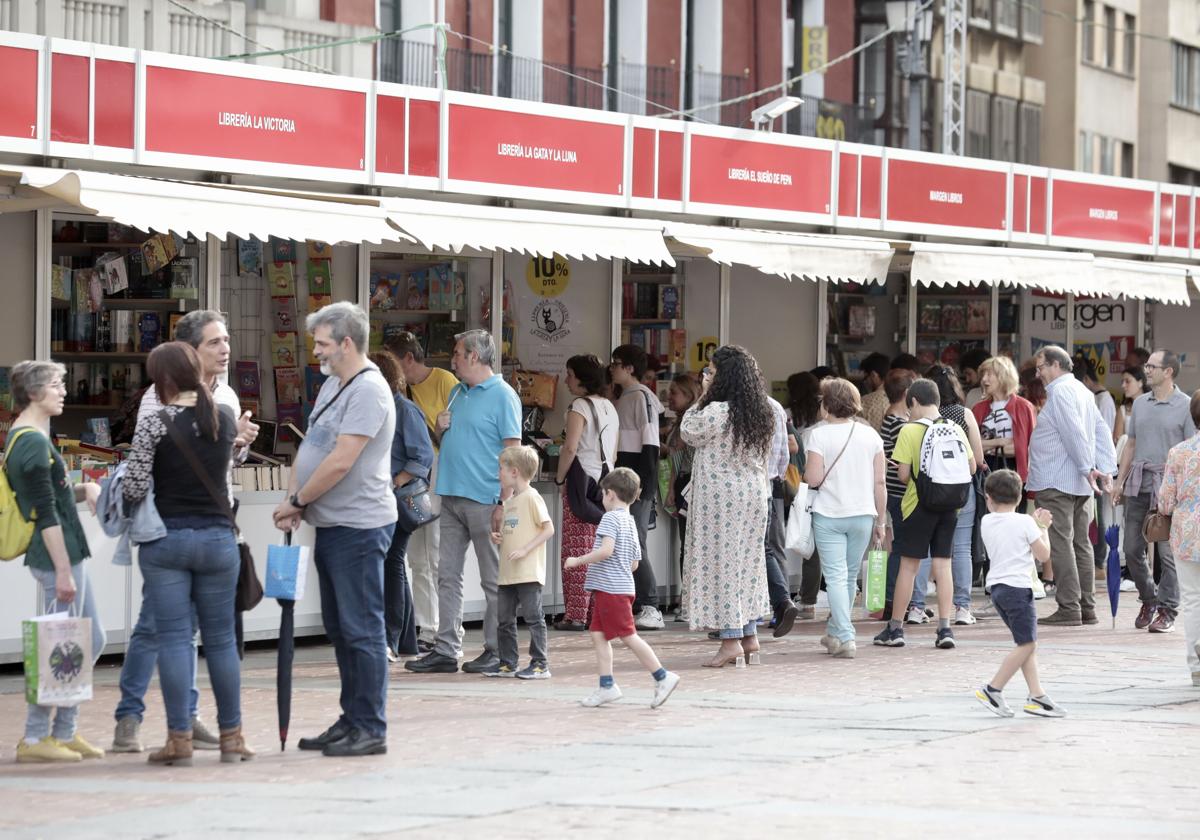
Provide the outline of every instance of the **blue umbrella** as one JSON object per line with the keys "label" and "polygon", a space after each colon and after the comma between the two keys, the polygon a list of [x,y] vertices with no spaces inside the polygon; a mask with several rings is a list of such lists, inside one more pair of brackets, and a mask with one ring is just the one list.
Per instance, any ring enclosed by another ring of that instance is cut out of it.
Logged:
{"label": "blue umbrella", "polygon": [[1113,621],[1113,627],[1115,630],[1121,583],[1121,572],[1119,552],[1118,547],[1120,539],[1120,527],[1114,524],[1107,527],[1105,534],[1105,541],[1109,547],[1106,566],[1107,587]]}

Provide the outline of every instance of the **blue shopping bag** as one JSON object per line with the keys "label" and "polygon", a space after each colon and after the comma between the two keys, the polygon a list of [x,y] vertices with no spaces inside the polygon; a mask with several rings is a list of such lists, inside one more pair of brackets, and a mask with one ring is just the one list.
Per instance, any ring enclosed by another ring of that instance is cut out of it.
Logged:
{"label": "blue shopping bag", "polygon": [[304,594],[307,575],[309,551],[308,546],[273,544],[268,546],[266,576],[264,588],[265,597],[296,601],[301,600]]}

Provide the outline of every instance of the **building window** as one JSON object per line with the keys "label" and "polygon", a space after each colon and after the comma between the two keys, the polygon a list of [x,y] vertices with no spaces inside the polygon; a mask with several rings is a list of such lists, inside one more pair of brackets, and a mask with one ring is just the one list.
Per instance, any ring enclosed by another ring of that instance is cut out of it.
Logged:
{"label": "building window", "polygon": [[969,11],[969,19],[971,24],[986,28],[990,28],[992,17],[992,0],[970,0]]}
{"label": "building window", "polygon": [[1130,178],[1134,177],[1134,144],[1119,142],[1120,150],[1120,176]]}
{"label": "building window", "polygon": [[1169,183],[1190,186],[1200,186],[1200,171],[1180,166],[1169,164]]}
{"label": "building window", "polygon": [[1094,172],[1094,150],[1093,135],[1085,131],[1080,131],[1079,138],[1079,149],[1078,154],[1077,169],[1084,172]]}
{"label": "building window", "polygon": [[1019,30],[1020,0],[995,0],[995,6],[994,10],[995,18],[994,24],[996,32],[1017,37]]}
{"label": "building window", "polygon": [[1104,50],[1103,65],[1110,69],[1115,69],[1116,65],[1117,21],[1116,9],[1110,7],[1104,7]]}
{"label": "building window", "polygon": [[1017,133],[1017,101],[998,96],[992,102],[991,157],[996,160],[1016,162]]}
{"label": "building window", "polygon": [[1084,0],[1084,13],[1082,25],[1083,55],[1083,60],[1089,62],[1095,62],[1095,30],[1096,12],[1094,0]]}
{"label": "building window", "polygon": [[1177,43],[1172,43],[1173,56],[1172,67],[1173,72],[1171,104],[1195,110],[1200,110],[1200,49]]}
{"label": "building window", "polygon": [[965,121],[966,125],[965,152],[967,156],[986,158],[990,156],[990,111],[988,94],[978,91],[968,90],[966,94],[966,108]]}
{"label": "building window", "polygon": [[1035,165],[1040,164],[1040,156],[1041,106],[1029,103],[1020,103],[1018,119],[1018,135],[1017,162]]}
{"label": "building window", "polygon": [[1043,23],[1042,19],[1043,9],[1043,0],[1025,0],[1020,4],[1021,10],[1021,19],[1022,37],[1026,40],[1041,43],[1043,38]]}
{"label": "building window", "polygon": [[1125,14],[1124,19],[1125,26],[1124,33],[1124,54],[1123,59],[1124,71],[1130,75],[1136,75],[1136,19],[1133,15]]}
{"label": "building window", "polygon": [[1114,148],[1117,142],[1105,136],[1099,136],[1099,174],[1108,175],[1116,175],[1114,167]]}

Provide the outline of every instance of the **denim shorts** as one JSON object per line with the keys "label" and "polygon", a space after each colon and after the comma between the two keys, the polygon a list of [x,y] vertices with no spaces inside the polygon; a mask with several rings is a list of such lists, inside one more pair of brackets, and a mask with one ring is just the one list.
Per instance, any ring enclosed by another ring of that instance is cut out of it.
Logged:
{"label": "denim shorts", "polygon": [[1005,584],[994,584],[991,588],[991,597],[997,612],[1011,632],[1015,643],[1021,645],[1035,642],[1037,637],[1037,618],[1032,589],[1028,587],[1016,587]]}

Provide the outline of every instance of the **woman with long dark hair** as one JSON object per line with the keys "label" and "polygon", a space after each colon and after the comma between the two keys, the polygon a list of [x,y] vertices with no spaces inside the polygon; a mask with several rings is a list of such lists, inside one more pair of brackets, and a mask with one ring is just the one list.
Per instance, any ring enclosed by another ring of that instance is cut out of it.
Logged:
{"label": "woman with long dark hair", "polygon": [[[432,469],[434,452],[424,415],[414,402],[406,397],[407,385],[399,360],[393,353],[385,350],[368,354],[369,360],[377,366],[392,392],[396,411],[396,421],[390,457],[393,493],[415,480],[428,480]],[[397,662],[401,657],[417,656],[419,652],[413,598],[406,570],[406,553],[412,532],[405,529],[402,521],[398,519],[384,563],[384,611],[388,661]]]}
{"label": "woman with long dark hair", "polygon": [[585,589],[586,567],[568,569],[565,564],[568,559],[588,553],[593,548],[596,526],[604,510],[586,497],[590,487],[596,489],[604,472],[614,469],[619,423],[615,407],[602,394],[608,383],[606,368],[595,355],[579,355],[568,358],[566,365],[566,385],[574,398],[566,412],[564,442],[560,450],[556,482],[567,489],[563,494],[561,557],[565,614],[554,626],[559,630],[586,630],[591,600],[589,592]]}
{"label": "woman with long dark hair", "polygon": [[792,422],[798,434],[803,435],[805,431],[819,421],[820,401],[820,380],[812,372],[801,372],[790,375],[787,380],[788,402]]}
{"label": "woman with long dark hair", "polygon": [[228,408],[218,408],[203,381],[200,360],[191,345],[176,341],[159,345],[147,358],[147,370],[164,410],[145,416],[136,429],[122,489],[127,506],[142,502],[153,483],[155,505],[168,535],[140,546],[139,561],[145,584],[144,593],[154,616],[159,645],[158,666],[169,728],[167,745],[149,756],[149,763],[163,765],[191,765],[193,748],[189,693],[192,680],[192,613],[197,615],[208,671],[217,703],[222,763],[254,758],[241,733],[240,668],[234,638],[234,598],[239,566],[239,555],[228,500],[227,475],[236,433],[236,420]]}
{"label": "woman with long dark hair", "polygon": [[717,348],[702,376],[703,397],[684,415],[680,425],[682,439],[695,449],[688,505],[690,520],[685,543],[685,587],[689,624],[694,629],[715,627],[722,642],[709,667],[721,667],[758,650],[756,620],[770,611],[763,549],[770,492],[767,477],[767,458],[775,428],[775,417],[757,361],[743,347],[728,345]]}
{"label": "woman with long dark hair", "polygon": [[1121,387],[1123,398],[1118,407],[1116,421],[1113,432],[1114,444],[1118,446],[1121,438],[1125,436],[1126,429],[1134,400],[1139,396],[1152,390],[1143,367],[1139,366],[1129,366],[1123,372],[1121,378]]}

